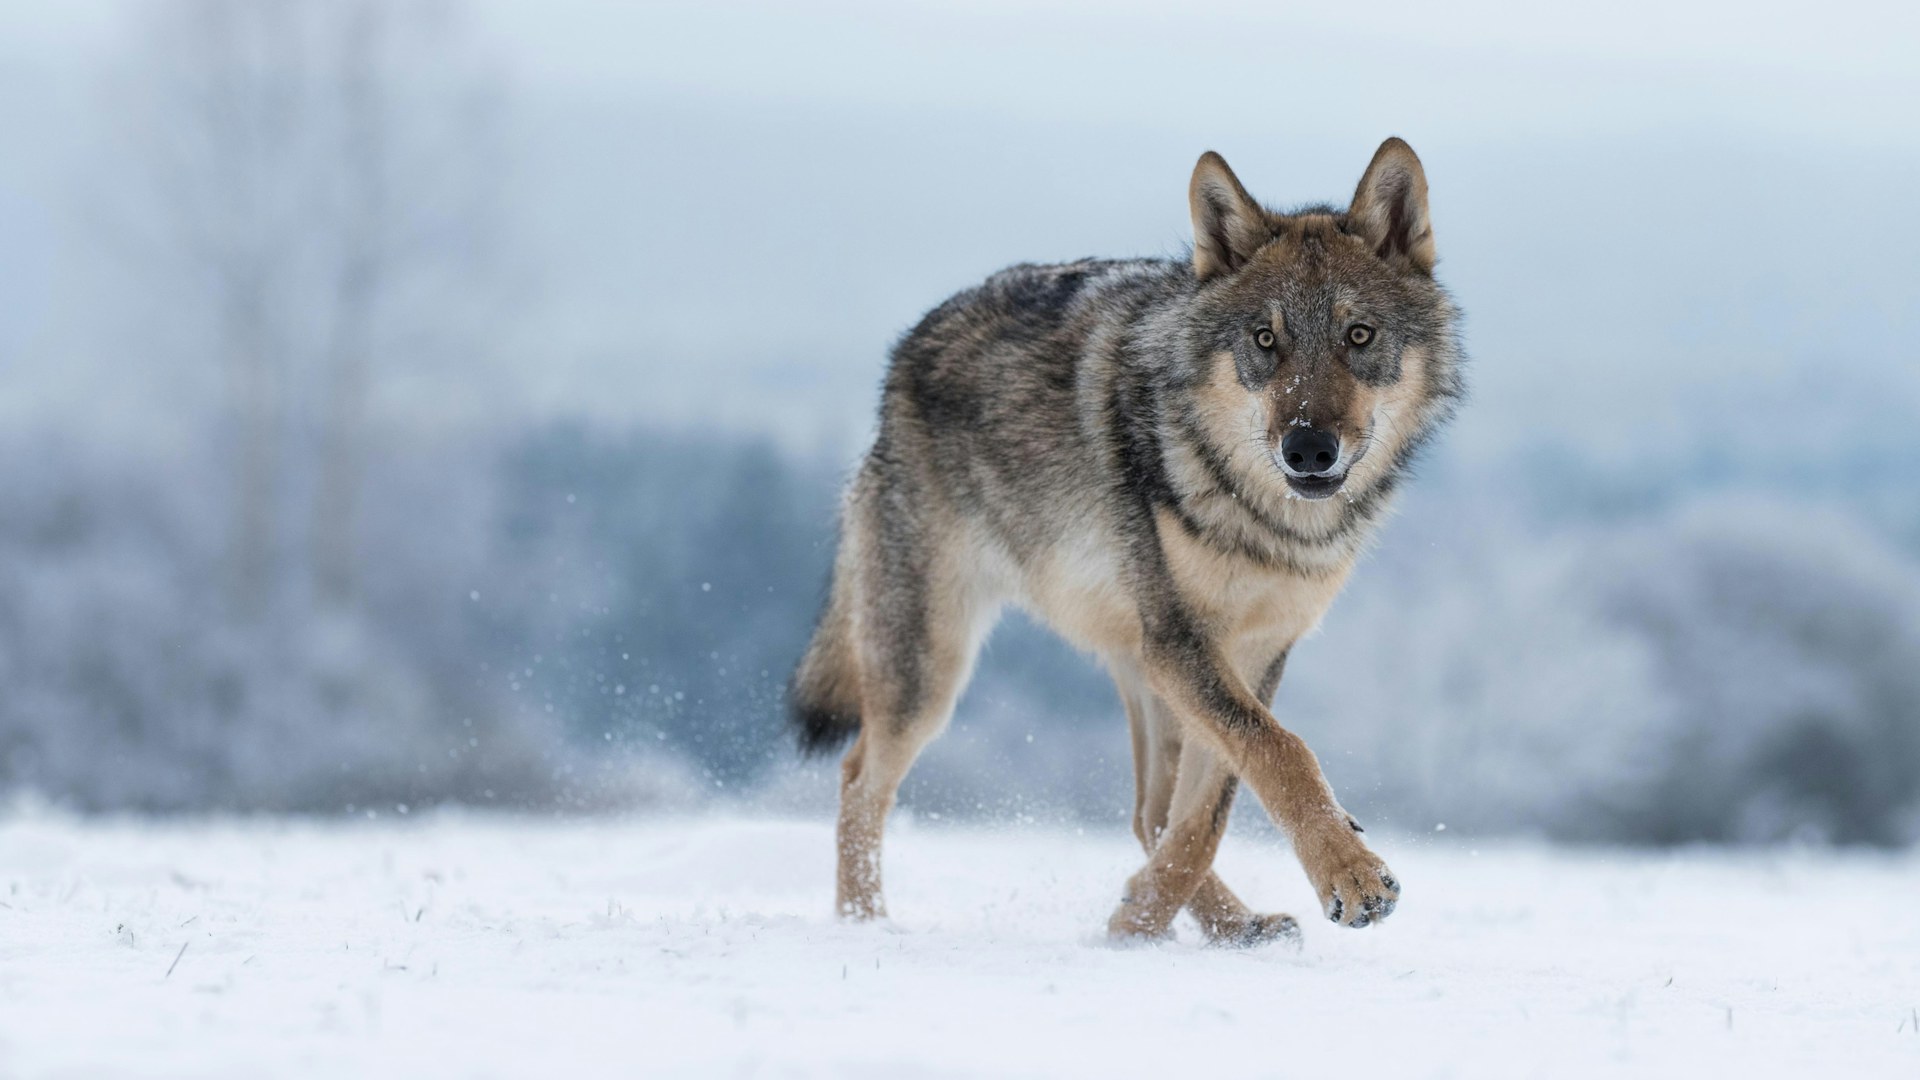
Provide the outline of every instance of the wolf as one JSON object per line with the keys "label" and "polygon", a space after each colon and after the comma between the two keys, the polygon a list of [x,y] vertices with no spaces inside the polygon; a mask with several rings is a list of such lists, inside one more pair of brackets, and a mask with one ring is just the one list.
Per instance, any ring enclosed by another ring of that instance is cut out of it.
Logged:
{"label": "wolf", "polygon": [[913,760],[946,725],[983,641],[1005,604],[1018,604],[1109,669],[1130,725],[1136,784],[1133,829],[1148,857],[1126,885],[1106,929],[1120,939],[1164,938],[1184,907],[1212,943],[1248,945],[1299,935],[1290,915],[1254,913],[1210,869],[1240,783],[1246,783],[1290,842],[1330,921],[1354,928],[1392,915],[1402,887],[1336,798],[1312,750],[1269,711],[1291,648],[1320,621],[1392,504],[1418,452],[1453,413],[1463,392],[1457,308],[1437,279],[1424,167],[1405,141],[1391,137],[1376,150],[1344,212],[1323,204],[1281,213],[1257,203],[1218,153],[1200,157],[1187,190],[1194,235],[1188,256],[1013,266],[932,309],[891,351],[875,439],[841,501],[840,536],[824,611],[789,687],[790,716],[803,750],[822,753],[852,738],[841,768],[836,909],[846,919],[884,916],[880,854],[884,822]]}

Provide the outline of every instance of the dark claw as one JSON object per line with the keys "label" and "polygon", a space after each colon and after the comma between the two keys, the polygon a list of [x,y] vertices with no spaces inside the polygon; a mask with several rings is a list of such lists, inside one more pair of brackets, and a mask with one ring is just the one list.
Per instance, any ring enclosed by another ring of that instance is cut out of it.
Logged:
{"label": "dark claw", "polygon": [[1399,883],[1391,874],[1383,873],[1381,876],[1381,881],[1386,888],[1397,893],[1399,890]]}
{"label": "dark claw", "polygon": [[1353,831],[1364,834],[1365,830],[1355,819],[1349,818],[1349,823]]}
{"label": "dark claw", "polygon": [[1343,902],[1337,893],[1333,899],[1329,915],[1330,920],[1339,923],[1342,917],[1344,909]]}
{"label": "dark claw", "polygon": [[1372,920],[1369,915],[1364,913],[1354,919],[1354,921],[1349,925],[1353,928],[1363,928],[1369,925]]}

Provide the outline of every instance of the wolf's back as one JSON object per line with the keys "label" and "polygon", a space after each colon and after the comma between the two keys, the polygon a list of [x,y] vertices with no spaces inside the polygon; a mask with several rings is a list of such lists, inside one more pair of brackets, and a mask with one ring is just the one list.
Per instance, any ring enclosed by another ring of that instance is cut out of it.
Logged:
{"label": "wolf's back", "polygon": [[1185,264],[1161,260],[1085,260],[1065,264],[1013,266],[947,299],[924,316],[893,348],[883,389],[879,432],[842,505],[840,540],[829,599],[787,691],[789,720],[804,754],[828,753],[859,732],[864,701],[855,611],[888,601],[870,582],[886,579],[886,551],[932,549],[934,538],[917,534],[975,516],[1003,550],[1041,550],[1071,526],[1070,515],[1085,511],[1087,491],[1108,486],[1086,472],[1103,458],[1086,433],[1098,425],[1082,415],[1081,366],[1089,336],[1120,340],[1144,306],[1191,292],[1192,278]]}

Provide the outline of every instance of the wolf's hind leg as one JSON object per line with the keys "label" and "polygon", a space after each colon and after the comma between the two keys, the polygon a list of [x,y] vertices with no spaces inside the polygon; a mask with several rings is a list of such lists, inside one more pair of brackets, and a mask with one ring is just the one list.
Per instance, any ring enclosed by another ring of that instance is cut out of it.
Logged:
{"label": "wolf's hind leg", "polygon": [[1181,745],[1177,729],[1168,727],[1157,703],[1142,690],[1127,687],[1121,686],[1122,701],[1127,716],[1134,755],[1136,800],[1132,822],[1135,835],[1149,853],[1166,824],[1176,776]]}
{"label": "wolf's hind leg", "polygon": [[860,670],[861,732],[843,760],[841,805],[837,828],[838,862],[836,908],[841,917],[861,920],[884,916],[880,851],[885,820],[893,806],[898,788],[920,752],[945,728],[997,606],[975,578],[977,561],[960,548],[959,531],[905,513],[889,519],[884,506],[861,522],[858,603],[854,634]]}

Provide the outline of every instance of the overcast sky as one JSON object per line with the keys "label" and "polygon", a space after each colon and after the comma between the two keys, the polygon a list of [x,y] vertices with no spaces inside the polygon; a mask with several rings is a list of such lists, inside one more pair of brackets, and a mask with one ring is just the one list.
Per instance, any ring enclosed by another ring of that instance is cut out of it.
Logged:
{"label": "overcast sky", "polygon": [[1509,2],[1355,4],[1071,2],[740,4],[693,2],[626,4],[484,0],[483,11],[534,82],[608,94],[671,93],[744,99],[1051,112],[1088,121],[1190,122],[1193,105],[1204,99],[1240,122],[1281,112],[1310,127],[1352,126],[1420,131],[1448,137],[1550,130],[1725,124],[1736,129],[1853,139],[1912,140],[1920,127],[1920,6],[1898,3],[1681,3],[1635,0],[1584,6]]}
{"label": "overcast sky", "polygon": [[[472,23],[505,75],[514,117],[514,212],[531,290],[486,381],[499,408],[592,414],[611,421],[705,418],[807,439],[858,443],[888,342],[943,296],[1003,264],[1080,255],[1174,254],[1186,240],[1185,174],[1202,148],[1222,149],[1257,195],[1276,204],[1345,199],[1373,147],[1388,133],[1409,138],[1429,165],[1444,272],[1468,310],[1478,399],[1458,441],[1499,446],[1517,418],[1604,447],[1610,414],[1667,431],[1762,381],[1782,409],[1825,394],[1839,417],[1886,398],[1889,372],[1911,387],[1915,224],[1904,195],[1920,178],[1920,4],[1611,3],[1576,12],[1533,3],[1327,5],[1062,2],[758,4],[478,0]],[[85,364],[73,327],[95,322],[94,297],[54,320],[57,254],[86,241],[73,183],[94,143],[106,72],[137,47],[120,0],[0,4],[0,130],[14,150],[0,159],[0,239],[13,251],[0,345],[17,378],[0,416],[148,404],[117,353]],[[470,400],[426,385],[407,408]],[[1831,362],[1841,373],[1806,390],[1806,372]]]}

